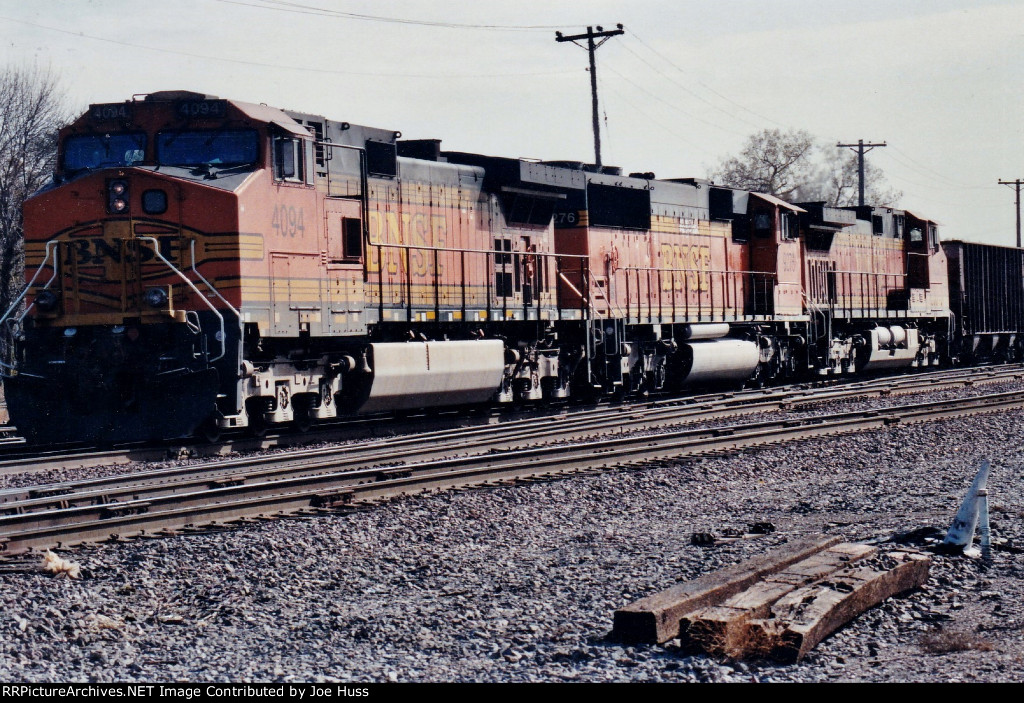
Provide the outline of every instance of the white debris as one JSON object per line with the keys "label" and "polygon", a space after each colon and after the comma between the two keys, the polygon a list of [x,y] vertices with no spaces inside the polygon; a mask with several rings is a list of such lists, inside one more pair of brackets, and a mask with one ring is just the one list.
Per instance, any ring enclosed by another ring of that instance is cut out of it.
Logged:
{"label": "white debris", "polygon": [[57,555],[48,549],[43,556],[43,562],[42,566],[43,570],[53,574],[58,577],[79,578],[81,569],[79,564],[62,558]]}

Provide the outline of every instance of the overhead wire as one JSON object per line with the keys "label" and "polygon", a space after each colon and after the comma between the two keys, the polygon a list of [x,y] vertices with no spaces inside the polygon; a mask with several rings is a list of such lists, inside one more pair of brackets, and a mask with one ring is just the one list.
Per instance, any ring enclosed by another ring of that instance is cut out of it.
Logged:
{"label": "overhead wire", "polygon": [[[697,84],[717,97],[761,119],[782,127],[788,126],[749,108],[740,103],[717,91],[698,79],[696,79]],[[626,33],[636,40],[640,44],[663,61],[684,75],[691,75],[687,71],[680,67],[670,59],[652,47],[646,42],[630,28],[626,28]]]}
{"label": "overhead wire", "polygon": [[91,35],[76,31],[64,29],[26,20],[0,16],[0,20],[26,25],[79,38],[150,51],[198,59],[284,70],[300,71],[310,73],[370,77],[433,79],[515,77],[566,75],[575,72],[570,70],[528,72],[463,74],[447,72],[436,74],[392,73],[355,71],[318,67],[307,64],[302,66],[263,62],[206,54],[202,54],[135,43]]}
{"label": "overhead wire", "polygon": [[620,98],[624,104],[684,144],[700,151],[706,154],[714,156],[706,148],[684,136],[674,129],[666,125],[655,117],[637,106],[635,102],[616,89],[616,88],[609,83],[609,90]]}
{"label": "overhead wire", "polygon": [[602,66],[602,70],[606,70],[614,74],[637,90],[646,94],[655,100],[663,104],[689,118],[695,120],[713,128],[736,135],[745,136],[745,133],[730,129],[719,124],[705,119],[687,111],[680,107],[668,101],[634,81],[614,68],[610,66],[605,62]]}
{"label": "overhead wire", "polygon": [[938,171],[927,166],[922,163],[917,161],[903,150],[894,145],[889,145],[889,148],[898,153],[909,162],[916,165],[919,171],[927,172],[944,180],[956,187],[966,189],[983,189],[994,188],[998,186],[973,186],[964,184],[950,178]]}
{"label": "overhead wire", "polygon": [[561,26],[547,25],[507,25],[459,23],[381,16],[350,12],[282,0],[256,0],[256,2],[246,2],[242,0],[213,0],[222,3],[290,13],[342,18],[362,21],[453,29],[500,31],[535,32],[557,30]]}
{"label": "overhead wire", "polygon": [[622,44],[621,48],[631,54],[658,74],[696,99],[716,110],[738,121],[758,129],[758,124],[737,116],[707,100],[691,89],[673,78],[659,69],[637,53],[626,44]]}
{"label": "overhead wire", "polygon": [[[950,190],[990,190],[995,186],[974,186],[961,183],[919,162],[901,149],[890,144],[884,154],[895,163],[932,181],[937,178],[947,185],[924,184],[892,174],[885,174],[919,187]],[[649,44],[632,29],[627,29],[627,34],[650,52],[680,73],[689,75],[684,69]],[[751,114],[778,125],[782,123],[755,111],[717,91],[698,79],[697,84],[721,99]],[[728,113],[660,71],[656,71],[696,98],[722,112]],[[904,161],[889,153],[889,149],[898,153],[906,160]],[[734,115],[733,117],[748,124],[753,124]],[[636,55],[628,46],[623,45],[624,49]]]}

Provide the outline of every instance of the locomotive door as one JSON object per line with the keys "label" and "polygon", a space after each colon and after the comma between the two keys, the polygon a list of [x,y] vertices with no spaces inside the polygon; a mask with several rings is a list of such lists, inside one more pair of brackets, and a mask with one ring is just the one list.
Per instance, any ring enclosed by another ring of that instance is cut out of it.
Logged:
{"label": "locomotive door", "polygon": [[493,269],[493,285],[494,295],[498,306],[506,310],[520,309],[527,318],[532,314],[531,309],[539,299],[540,291],[538,276],[539,263],[534,255],[536,248],[531,242],[530,236],[504,232],[500,238],[494,239]]}
{"label": "locomotive door", "polygon": [[364,309],[365,255],[361,206],[359,201],[350,199],[326,198],[324,202],[325,222],[325,240],[321,243],[322,258],[326,263],[326,277],[327,289],[325,300],[327,311],[325,323],[331,334],[365,333]]}
{"label": "locomotive door", "polygon": [[290,311],[289,280],[290,274],[289,255],[281,253],[270,253],[271,292],[271,336],[292,336],[297,335],[297,329],[292,329]]}

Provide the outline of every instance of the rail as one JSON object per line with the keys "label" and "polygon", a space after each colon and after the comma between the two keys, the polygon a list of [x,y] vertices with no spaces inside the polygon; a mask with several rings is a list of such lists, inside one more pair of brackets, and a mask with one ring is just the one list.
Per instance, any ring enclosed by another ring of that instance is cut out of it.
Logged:
{"label": "rail", "polygon": [[[459,311],[464,320],[469,310],[479,309],[489,321],[499,312],[502,320],[512,311],[522,310],[527,319],[541,319],[545,310],[553,311],[556,319],[562,319],[568,311],[577,311],[583,319],[593,310],[589,301],[591,284],[587,256],[544,252],[510,252],[487,249],[459,248],[386,242],[368,242],[366,267],[368,284],[382,320],[386,306],[405,307],[406,321],[413,321],[416,312],[429,311],[438,319],[443,311]],[[460,271],[457,282],[444,282],[444,270],[453,265]],[[470,279],[485,281],[474,284],[466,283]],[[479,276],[466,275],[475,268]]]}
{"label": "rail", "polygon": [[396,466],[340,470],[331,463],[321,467],[325,473],[283,475],[274,479],[254,474],[251,482],[240,476],[232,480],[209,480],[206,486],[172,493],[159,492],[110,503],[96,502],[96,496],[82,495],[83,503],[72,507],[73,495],[58,496],[58,510],[32,510],[28,504],[8,503],[0,520],[0,551],[10,555],[28,550],[106,540],[116,537],[280,513],[347,507],[353,503],[373,501],[416,492],[447,489],[505,481],[547,479],[576,472],[600,470],[775,443],[881,428],[904,422],[920,422],[1024,407],[1024,392],[1015,392],[895,406],[887,408],[715,427],[676,429],[654,436],[645,433],[566,444],[556,431],[548,439],[549,445],[407,463]]}
{"label": "rail", "polygon": [[[555,423],[585,423],[591,427],[596,419],[607,418],[615,428],[637,427],[636,421],[647,421],[653,414],[679,422],[680,418],[708,419],[739,416],[747,413],[792,408],[844,398],[878,397],[1003,382],[1024,377],[1024,370],[1018,363],[991,367],[921,372],[881,379],[856,380],[850,376],[763,390],[705,394],[685,397],[667,397],[638,403],[558,412],[549,410],[517,412],[514,420],[505,419],[497,426],[488,415],[477,418],[433,413],[419,417],[382,419],[378,415],[319,425],[312,434],[272,433],[260,438],[234,437],[215,443],[192,443],[187,451],[192,458],[211,457],[293,447],[288,452],[275,454],[273,461],[304,460],[314,453],[319,456],[333,451],[300,449],[312,441],[325,442],[368,439],[377,459],[405,444],[442,450],[450,438],[465,442],[481,432],[493,440],[524,439],[541,428],[549,428]],[[133,462],[157,462],[167,459],[167,445],[139,445],[107,451],[69,445],[26,448],[23,442],[18,446],[0,446],[0,476],[129,464]],[[167,484],[180,474],[226,466],[222,460],[212,464],[201,464],[132,474],[135,486],[149,475],[156,483]],[[110,485],[121,479],[111,476],[73,481],[74,487]],[[0,505],[12,501],[20,489],[0,489]],[[359,454],[353,446],[346,445],[352,456]],[[254,463],[255,459],[241,458],[238,463]]]}
{"label": "rail", "polygon": [[906,287],[909,276],[907,272],[876,272],[872,271],[825,269],[817,276],[811,275],[808,287],[808,301],[827,308],[835,314],[851,317],[857,314],[884,312],[891,317],[909,317],[911,313],[910,307],[909,292]]}
{"label": "rail", "polygon": [[734,271],[704,268],[621,267],[615,272],[622,272],[626,289],[627,308],[625,317],[627,322],[670,318],[676,320],[681,316],[688,320],[703,321],[719,321],[771,315],[775,313],[775,290],[777,286],[777,275],[771,272]]}

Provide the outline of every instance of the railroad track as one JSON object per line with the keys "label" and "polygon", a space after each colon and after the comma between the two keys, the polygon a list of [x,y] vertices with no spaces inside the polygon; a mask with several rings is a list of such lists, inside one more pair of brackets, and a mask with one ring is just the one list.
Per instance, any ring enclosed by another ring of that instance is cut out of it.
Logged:
{"label": "railroad track", "polygon": [[342,453],[305,458],[306,465],[276,465],[261,458],[244,467],[236,461],[227,473],[215,474],[206,469],[193,477],[183,476],[161,483],[158,476],[140,474],[139,483],[124,482],[105,487],[84,483],[50,487],[58,495],[44,495],[46,486],[24,496],[9,494],[0,517],[0,554],[17,555],[26,551],[136,536],[157,535],[268,516],[347,509],[408,494],[520,481],[547,480],[571,474],[631,466],[768,444],[881,428],[899,423],[918,422],[1024,407],[1024,390],[951,400],[898,405],[891,408],[746,423],[711,428],[677,429],[654,435],[628,434],[612,438],[567,443],[564,428],[551,429],[541,445],[531,447],[481,451],[482,443],[473,453],[384,466],[345,466]]}
{"label": "railroad track", "polygon": [[[388,418],[358,418],[303,434],[280,434],[259,438],[236,438],[208,444],[168,444],[124,447],[107,450],[77,447],[46,448],[0,459],[0,476],[52,470],[124,465],[140,462],[157,462],[176,457],[210,457],[249,453],[318,443],[419,434],[421,443],[429,443],[453,433],[467,434],[485,432],[496,436],[498,426],[522,434],[540,421],[564,421],[569,416],[584,418],[589,423],[604,415],[610,428],[625,414],[646,413],[654,418],[659,412],[682,421],[689,419],[717,419],[751,413],[785,409],[794,410],[806,406],[857,397],[889,396],[1011,380],[1024,378],[1024,366],[1014,364],[989,367],[946,370],[864,380],[831,382],[824,388],[805,383],[768,389],[665,398],[619,405],[591,407],[570,406],[559,410],[549,408],[518,413],[518,419],[507,420],[508,412],[470,417],[454,413],[398,419]],[[442,428],[430,433],[424,433],[431,428]]]}

